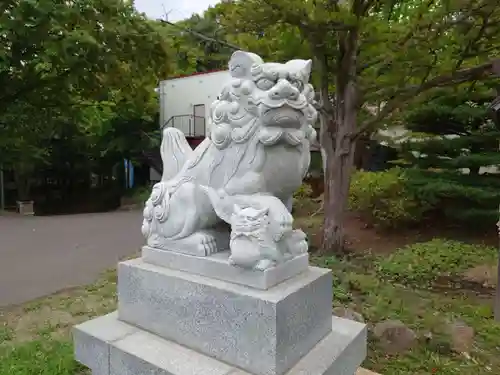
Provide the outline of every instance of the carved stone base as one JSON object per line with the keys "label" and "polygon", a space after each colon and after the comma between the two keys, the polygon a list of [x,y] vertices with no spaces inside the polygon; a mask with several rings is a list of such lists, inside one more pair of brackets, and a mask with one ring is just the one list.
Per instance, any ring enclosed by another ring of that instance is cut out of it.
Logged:
{"label": "carved stone base", "polygon": [[231,283],[149,264],[140,259],[120,263],[118,267],[118,311],[120,320],[200,352],[258,375],[281,375],[292,367],[322,339],[330,333],[332,310],[332,278],[330,270],[312,267],[300,274],[267,290],[260,290]]}
{"label": "carved stone base", "polygon": [[229,250],[229,230],[221,230],[211,229],[197,232],[185,238],[174,240],[165,239],[158,236],[153,236],[147,240],[149,247],[157,249],[196,256],[208,256],[224,250]]}
{"label": "carved stone base", "polygon": [[230,255],[229,251],[220,252],[209,256],[196,256],[169,251],[162,250],[144,246],[142,249],[142,259],[146,263],[169,268],[207,277],[264,290],[268,289],[282,282],[308,270],[308,253],[302,254],[274,267],[261,271],[255,271],[233,266],[228,263],[228,259]]}
{"label": "carved stone base", "polygon": [[[116,312],[76,326],[73,331],[76,359],[91,369],[93,375],[253,375],[253,374],[170,341],[118,320]],[[331,323],[331,333],[322,340],[285,374],[288,375],[354,375],[358,367],[366,356],[366,330],[365,325],[333,316]]]}

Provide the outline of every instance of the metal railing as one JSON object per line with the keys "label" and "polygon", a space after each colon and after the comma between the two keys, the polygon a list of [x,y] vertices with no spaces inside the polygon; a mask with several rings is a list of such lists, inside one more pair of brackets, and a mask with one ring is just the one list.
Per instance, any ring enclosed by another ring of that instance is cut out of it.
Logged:
{"label": "metal railing", "polygon": [[169,120],[165,122],[161,128],[162,129],[165,127],[173,127],[178,129],[184,132],[185,136],[190,137],[205,137],[206,133],[206,122],[205,117],[198,116],[192,115],[178,115],[176,116],[172,116]]}

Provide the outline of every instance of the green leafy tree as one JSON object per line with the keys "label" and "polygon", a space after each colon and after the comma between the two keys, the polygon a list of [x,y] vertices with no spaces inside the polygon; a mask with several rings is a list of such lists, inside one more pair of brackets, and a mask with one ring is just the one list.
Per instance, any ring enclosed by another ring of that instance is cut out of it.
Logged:
{"label": "green leafy tree", "polygon": [[210,9],[202,15],[194,14],[190,18],[174,23],[163,21],[164,29],[166,34],[171,41],[172,48],[173,52],[177,55],[177,59],[173,63],[173,68],[174,74],[187,74],[197,72],[202,72],[225,69],[227,68],[227,61],[234,48],[229,45],[225,40],[227,36],[225,30],[220,24],[218,15]]}
{"label": "green leafy tree", "polygon": [[136,12],[131,3],[115,0],[80,0],[76,1],[50,0],[5,0],[0,6],[0,84],[3,89],[0,97],[1,109],[5,108],[18,99],[29,99],[38,95],[37,90],[52,87],[60,89],[60,95],[67,91],[68,86],[75,87],[82,93],[98,95],[104,93],[109,89],[105,86],[122,82],[125,75],[144,74],[152,71],[159,72],[165,70],[167,57],[165,43],[156,25]]}
{"label": "green leafy tree", "polygon": [[[270,45],[279,46],[281,38],[296,38],[298,42],[291,44],[296,48],[299,42],[304,45],[296,57],[311,54],[315,63],[315,83],[318,90],[321,125],[320,140],[325,161],[325,220],[323,232],[323,251],[342,252],[344,247],[343,216],[346,210],[351,175],[353,170],[355,145],[359,138],[385,124],[403,106],[427,90],[491,77],[496,66],[490,58],[498,53],[500,33],[500,9],[494,0],[439,1],[425,0],[402,1],[394,0],[327,0],[246,0],[228,2],[218,6],[221,24],[242,43],[242,47],[252,49],[262,32]],[[371,114],[363,114],[362,109],[372,108]],[[287,50],[286,44],[281,44],[283,50]],[[277,53],[275,57],[288,55]]]}
{"label": "green leafy tree", "polygon": [[136,12],[131,2],[116,0],[80,0],[76,1],[48,0],[6,0],[0,4],[0,113],[0,160],[4,166],[15,171],[18,184],[19,196],[29,196],[29,184],[33,170],[55,160],[49,157],[55,144],[66,149],[78,150],[80,157],[95,160],[102,158],[112,150],[116,161],[119,152],[128,153],[127,147],[139,146],[135,133],[127,134],[122,124],[137,120],[152,119],[157,109],[153,90],[159,78],[167,75],[169,67],[169,46],[159,22],[151,21]]}

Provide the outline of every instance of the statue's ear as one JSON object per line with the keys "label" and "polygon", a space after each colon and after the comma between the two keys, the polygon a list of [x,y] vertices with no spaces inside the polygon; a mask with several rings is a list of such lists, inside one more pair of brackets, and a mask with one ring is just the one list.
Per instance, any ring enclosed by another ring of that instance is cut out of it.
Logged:
{"label": "statue's ear", "polygon": [[312,60],[295,59],[289,61],[285,63],[285,68],[296,78],[301,80],[305,85],[309,82],[312,69]]}
{"label": "statue's ear", "polygon": [[303,78],[304,82],[309,82],[312,69],[312,60],[310,59],[304,61],[304,65],[302,69],[301,70],[301,75]]}
{"label": "statue's ear", "polygon": [[262,58],[254,53],[242,51],[237,51],[232,54],[228,65],[230,73],[232,77],[237,78],[249,77],[251,74],[251,69],[254,64],[258,65],[263,63]]}
{"label": "statue's ear", "polygon": [[256,216],[259,217],[266,215],[269,213],[269,208],[265,207],[259,210],[258,211]]}

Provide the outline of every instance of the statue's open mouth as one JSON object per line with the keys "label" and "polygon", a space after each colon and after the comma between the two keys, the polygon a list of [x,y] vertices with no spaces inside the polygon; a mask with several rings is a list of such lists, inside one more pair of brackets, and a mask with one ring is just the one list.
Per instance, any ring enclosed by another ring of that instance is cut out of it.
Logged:
{"label": "statue's open mouth", "polygon": [[266,110],[261,116],[262,124],[265,126],[275,126],[285,128],[299,128],[301,124],[304,117],[302,111],[298,110],[288,107],[280,107]]}

